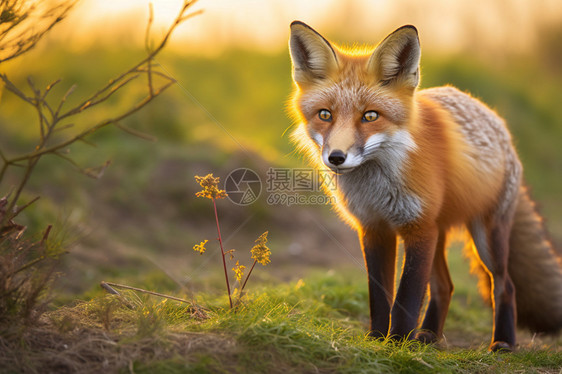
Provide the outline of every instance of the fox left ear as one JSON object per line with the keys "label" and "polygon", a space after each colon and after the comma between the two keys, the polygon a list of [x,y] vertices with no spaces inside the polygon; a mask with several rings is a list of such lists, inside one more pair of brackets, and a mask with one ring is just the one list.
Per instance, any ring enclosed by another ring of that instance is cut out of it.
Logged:
{"label": "fox left ear", "polygon": [[419,67],[421,52],[417,29],[413,26],[407,25],[401,27],[386,37],[377,47],[371,56],[368,63],[368,69],[377,75],[384,85],[396,82],[403,86],[414,88],[419,84]]}
{"label": "fox left ear", "polygon": [[294,21],[291,25],[291,34],[289,44],[291,57],[293,64],[293,77],[295,82],[299,84],[305,84],[324,79],[337,67],[337,62],[336,53],[328,41],[317,32],[309,26],[299,21]]}

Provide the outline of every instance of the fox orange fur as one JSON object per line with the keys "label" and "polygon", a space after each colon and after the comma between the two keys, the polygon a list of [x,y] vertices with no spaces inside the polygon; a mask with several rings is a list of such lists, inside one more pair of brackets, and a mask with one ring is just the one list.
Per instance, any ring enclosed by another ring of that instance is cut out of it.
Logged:
{"label": "fox orange fur", "polygon": [[[512,350],[516,344],[515,328],[516,322],[535,331],[556,332],[562,327],[562,263],[545,237],[544,228],[522,181],[522,167],[503,119],[477,99],[452,87],[417,90],[420,75],[419,64],[421,53],[417,30],[412,26],[401,27],[388,36],[372,51],[347,51],[334,46],[306,24],[296,21],[291,24],[290,50],[296,87],[293,98],[294,116],[299,124],[291,136],[318,168],[330,168],[337,176],[337,189],[328,191],[337,201],[336,210],[358,231],[368,272],[371,321],[370,335],[375,337],[414,338],[430,343],[441,337],[453,290],[445,253],[447,236],[451,229],[464,226],[471,235],[478,263],[488,277],[494,316],[491,350]],[[397,235],[403,239],[405,250],[403,273],[395,295],[394,287]],[[424,320],[416,334],[420,311],[428,285],[430,298]]]}

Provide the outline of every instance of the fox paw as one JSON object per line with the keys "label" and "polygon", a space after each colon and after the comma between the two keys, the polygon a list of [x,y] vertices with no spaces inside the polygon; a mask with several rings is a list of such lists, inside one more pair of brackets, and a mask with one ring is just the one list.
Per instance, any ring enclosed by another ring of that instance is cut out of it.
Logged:
{"label": "fox paw", "polygon": [[416,334],[415,339],[425,344],[430,344],[435,342],[439,339],[438,338],[436,334],[430,331],[424,330],[426,331],[420,331]]}
{"label": "fox paw", "polygon": [[374,340],[385,339],[386,335],[381,333],[381,332],[373,330],[371,330],[370,332],[369,330],[368,336],[369,338]]}
{"label": "fox paw", "polygon": [[496,342],[492,342],[489,348],[490,352],[498,352],[502,353],[503,352],[507,353],[513,351],[513,347],[508,343],[503,341],[494,341]]}

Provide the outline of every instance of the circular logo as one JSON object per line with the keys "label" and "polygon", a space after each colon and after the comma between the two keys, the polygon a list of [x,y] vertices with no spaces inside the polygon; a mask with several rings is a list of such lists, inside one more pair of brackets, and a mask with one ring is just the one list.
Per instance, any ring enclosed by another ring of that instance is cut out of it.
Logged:
{"label": "circular logo", "polygon": [[253,170],[245,168],[239,168],[230,173],[225,180],[225,190],[228,195],[228,197],[234,204],[241,205],[247,205],[251,204],[257,200],[261,193],[261,181],[258,175]]}

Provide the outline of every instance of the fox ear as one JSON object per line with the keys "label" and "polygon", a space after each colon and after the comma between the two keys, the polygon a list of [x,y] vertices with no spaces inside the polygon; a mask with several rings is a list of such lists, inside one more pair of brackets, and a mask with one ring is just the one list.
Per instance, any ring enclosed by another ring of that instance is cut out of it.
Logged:
{"label": "fox ear", "polygon": [[384,84],[388,84],[397,82],[404,86],[415,88],[419,82],[419,66],[421,51],[417,30],[414,26],[406,25],[398,29],[386,37],[377,47],[371,56],[368,63],[368,68],[375,73]]}
{"label": "fox ear", "polygon": [[334,50],[328,41],[318,33],[307,25],[299,21],[295,21],[291,23],[291,34],[289,44],[290,52],[293,65],[293,78],[296,83],[310,83],[316,80],[324,79],[330,72],[337,67],[337,58]]}

